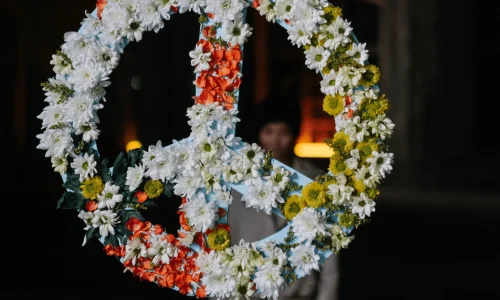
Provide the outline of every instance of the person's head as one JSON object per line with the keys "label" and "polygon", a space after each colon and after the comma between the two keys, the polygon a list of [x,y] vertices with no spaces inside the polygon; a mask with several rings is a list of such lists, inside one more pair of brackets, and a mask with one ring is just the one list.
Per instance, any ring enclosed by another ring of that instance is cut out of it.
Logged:
{"label": "person's head", "polygon": [[254,120],[257,124],[257,130],[256,134],[257,142],[264,150],[273,150],[273,157],[281,161],[285,161],[291,159],[293,155],[293,148],[300,132],[301,115],[299,105],[292,99],[285,99],[275,96],[271,96],[255,107],[254,116]]}

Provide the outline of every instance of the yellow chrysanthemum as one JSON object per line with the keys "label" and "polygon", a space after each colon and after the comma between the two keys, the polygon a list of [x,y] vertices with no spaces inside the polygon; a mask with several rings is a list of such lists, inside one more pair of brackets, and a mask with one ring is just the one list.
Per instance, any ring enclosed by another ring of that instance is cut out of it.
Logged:
{"label": "yellow chrysanthemum", "polygon": [[338,215],[338,221],[339,225],[345,228],[349,228],[355,225],[356,217],[357,216],[347,211]]}
{"label": "yellow chrysanthemum", "polygon": [[380,192],[379,189],[375,188],[368,188],[363,192],[371,199],[375,199],[379,196]]}
{"label": "yellow chrysanthemum", "polygon": [[365,71],[362,75],[361,79],[360,80],[360,84],[361,84],[367,87],[370,87],[378,83],[380,79],[380,72],[379,68],[375,65],[368,65],[364,67]]}
{"label": "yellow chrysanthemum", "polygon": [[358,180],[353,177],[354,181],[353,182],[353,186],[355,190],[359,193],[361,193],[365,191],[366,187],[363,181],[362,180]]}
{"label": "yellow chrysanthemum", "polygon": [[324,98],[323,103],[323,110],[327,113],[332,116],[336,116],[343,112],[344,106],[344,100],[342,96],[338,95],[333,96],[329,94]]}
{"label": "yellow chrysanthemum", "polygon": [[148,181],[147,181],[144,187],[144,192],[146,192],[147,196],[152,199],[156,198],[160,196],[164,190],[164,188],[163,183],[159,180],[150,180]]}
{"label": "yellow chrysanthemum", "polygon": [[84,181],[82,185],[80,185],[80,187],[82,191],[82,195],[87,199],[93,200],[97,199],[97,196],[103,191],[104,187],[103,181],[102,180],[99,176],[95,176]]}
{"label": "yellow chrysanthemum", "polygon": [[389,104],[388,99],[384,96],[386,95],[382,95],[377,99],[366,99],[366,98],[361,101],[359,109],[360,109],[363,118],[375,119],[378,116],[384,114],[387,109],[389,109]]}
{"label": "yellow chrysanthemum", "polygon": [[330,24],[338,18],[336,17],[342,16],[342,9],[339,7],[332,6],[328,6],[324,8],[323,9],[324,13],[323,17],[327,22],[327,24]]}
{"label": "yellow chrysanthemum", "polygon": [[307,205],[314,208],[318,208],[322,206],[326,201],[326,195],[321,184],[317,182],[314,181],[305,186],[302,191],[302,197],[305,201]]}
{"label": "yellow chrysanthemum", "polygon": [[208,243],[210,248],[217,251],[222,251],[226,249],[226,248],[230,246],[231,241],[229,232],[224,228],[218,228],[211,232],[208,236]]}
{"label": "yellow chrysanthemum", "polygon": [[355,148],[359,150],[360,157],[362,161],[366,161],[367,158],[371,157],[373,151],[377,151],[379,150],[379,146],[378,145],[375,141],[371,140],[372,141],[364,141],[357,144]]}
{"label": "yellow chrysanthemum", "polygon": [[349,176],[353,174],[353,170],[349,169],[340,155],[336,154],[335,154],[331,157],[330,162],[329,169],[334,175],[343,174],[347,176]]}
{"label": "yellow chrysanthemum", "polygon": [[298,214],[306,207],[306,203],[305,200],[298,195],[291,195],[286,201],[283,209],[284,211],[284,215],[287,220],[291,220],[292,219]]}
{"label": "yellow chrysanthemum", "polygon": [[348,135],[341,131],[337,132],[336,132],[333,139],[332,144],[335,150],[339,151],[341,153],[349,154],[350,152],[354,147],[354,143],[353,143]]}

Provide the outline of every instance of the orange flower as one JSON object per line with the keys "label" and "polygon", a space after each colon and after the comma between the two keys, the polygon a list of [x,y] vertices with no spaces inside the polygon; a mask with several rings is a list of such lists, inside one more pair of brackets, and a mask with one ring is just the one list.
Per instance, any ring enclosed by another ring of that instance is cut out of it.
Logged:
{"label": "orange flower", "polygon": [[[205,287],[203,284],[202,286],[197,288],[196,295],[197,298],[206,298],[206,294]],[[254,0],[256,1],[258,0]]]}
{"label": "orange flower", "polygon": [[136,197],[137,197],[139,203],[141,203],[145,202],[148,198],[147,193],[143,191],[138,191],[133,195]]}
{"label": "orange flower", "polygon": [[176,13],[178,12],[178,7],[172,6],[171,5],[171,10]]}
{"label": "orange flower", "polygon": [[101,15],[104,9],[107,4],[107,0],[97,0],[96,6],[98,11],[97,14],[98,18],[101,19]]}
{"label": "orange flower", "polygon": [[214,27],[210,26],[207,26],[203,28],[202,31],[204,37],[207,38],[215,37],[216,35],[216,31],[211,29]]}
{"label": "orange flower", "polygon": [[97,201],[87,201],[85,205],[85,207],[88,212],[92,212],[96,210],[97,210],[98,206],[96,202]]}
{"label": "orange flower", "polygon": [[144,272],[141,274],[141,278],[145,279],[150,282],[153,282],[155,280],[156,276],[156,274],[152,272]]}
{"label": "orange flower", "polygon": [[189,226],[184,212],[181,212],[180,215],[180,222],[182,229],[186,231],[190,231],[190,226]]}
{"label": "orange flower", "polygon": [[259,1],[260,0],[253,0],[252,5],[254,8],[258,8],[260,6]]}
{"label": "orange flower", "polygon": [[159,235],[164,231],[162,227],[163,226],[156,224],[158,225],[154,225],[153,230],[154,234]]}
{"label": "orange flower", "polygon": [[207,13],[207,16],[212,19],[214,18],[214,14],[211,13]]}
{"label": "orange flower", "polygon": [[226,210],[222,208],[219,208],[218,213],[220,217],[225,217],[227,214]]}

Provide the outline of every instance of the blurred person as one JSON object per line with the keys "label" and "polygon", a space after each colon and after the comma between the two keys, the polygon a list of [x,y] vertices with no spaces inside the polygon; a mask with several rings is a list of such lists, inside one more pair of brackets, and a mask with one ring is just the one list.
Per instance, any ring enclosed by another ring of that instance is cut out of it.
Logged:
{"label": "blurred person", "polygon": [[[266,150],[272,150],[273,158],[279,161],[312,179],[323,173],[307,160],[297,157],[294,153],[294,147],[300,132],[301,116],[299,105],[288,99],[282,99],[278,96],[271,96],[263,102],[255,106],[250,123],[253,127],[256,143]],[[238,244],[241,239],[250,242],[258,241],[277,232],[287,225],[287,220],[273,214],[269,215],[250,208],[246,208],[244,203],[240,200],[242,196],[233,190],[233,201],[229,209],[229,217],[228,221],[230,228],[232,244]],[[279,299],[292,300],[306,299],[311,300],[338,300],[338,292],[339,272],[337,256],[331,255],[324,263],[320,272],[314,270],[308,275],[299,279],[291,286],[280,291]],[[259,295],[255,295],[251,298],[259,299]]]}

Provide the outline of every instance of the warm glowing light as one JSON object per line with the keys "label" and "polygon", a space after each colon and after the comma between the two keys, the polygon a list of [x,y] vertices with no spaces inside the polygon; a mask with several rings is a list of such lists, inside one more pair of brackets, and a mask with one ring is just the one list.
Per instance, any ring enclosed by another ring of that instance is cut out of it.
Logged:
{"label": "warm glowing light", "polygon": [[333,154],[333,150],[324,143],[299,143],[295,146],[294,150],[295,154],[300,157],[313,158],[328,158],[332,156]]}
{"label": "warm glowing light", "polygon": [[142,143],[136,140],[135,140],[128,142],[126,146],[126,150],[127,152],[134,149],[140,148],[142,145]]}

